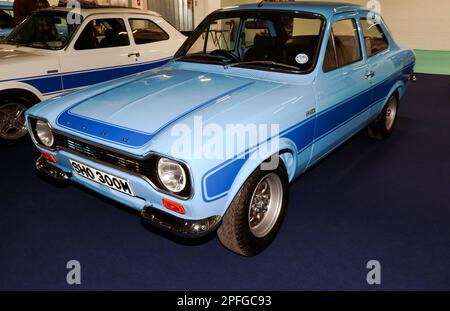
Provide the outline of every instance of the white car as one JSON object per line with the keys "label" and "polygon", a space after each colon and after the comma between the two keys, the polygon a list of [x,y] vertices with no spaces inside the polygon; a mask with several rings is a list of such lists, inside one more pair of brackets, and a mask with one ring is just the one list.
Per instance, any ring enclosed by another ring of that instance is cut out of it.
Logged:
{"label": "white car", "polygon": [[0,144],[17,142],[26,135],[23,112],[31,106],[43,100],[101,82],[132,74],[160,66],[171,59],[186,38],[158,14],[154,12],[135,9],[98,7],[82,9],[77,16],[66,7],[54,7],[36,12],[17,27],[0,47]]}

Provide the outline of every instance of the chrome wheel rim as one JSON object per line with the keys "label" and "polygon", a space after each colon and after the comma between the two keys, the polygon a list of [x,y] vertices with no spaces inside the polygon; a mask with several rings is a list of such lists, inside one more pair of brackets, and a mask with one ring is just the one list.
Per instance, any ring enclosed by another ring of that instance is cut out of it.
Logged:
{"label": "chrome wheel rim", "polygon": [[248,218],[250,229],[253,235],[260,238],[266,236],[274,227],[280,214],[283,200],[283,186],[280,177],[274,173],[270,173],[260,180],[253,193],[250,203]]}
{"label": "chrome wheel rim", "polygon": [[386,110],[385,121],[385,125],[387,130],[391,130],[394,124],[396,116],[397,110],[397,103],[395,99],[396,98],[391,98],[389,102]]}
{"label": "chrome wheel rim", "polygon": [[26,135],[27,131],[25,124],[25,120],[24,113],[27,109],[25,105],[18,103],[8,103],[0,107],[0,138],[7,140],[13,140],[18,139]]}

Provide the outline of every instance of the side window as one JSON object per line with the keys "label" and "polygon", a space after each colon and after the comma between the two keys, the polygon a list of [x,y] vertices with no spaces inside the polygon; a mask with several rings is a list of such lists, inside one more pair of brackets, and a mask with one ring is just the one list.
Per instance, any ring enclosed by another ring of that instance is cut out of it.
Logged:
{"label": "side window", "polygon": [[371,23],[364,17],[361,21],[361,25],[365,43],[365,47],[368,58],[388,48],[388,41],[381,27],[377,24]]}
{"label": "side window", "polygon": [[135,43],[139,45],[140,44],[144,44],[167,40],[169,39],[169,35],[161,28],[157,24],[152,21],[145,19],[129,19],[129,23],[131,28]]}
{"label": "side window", "polygon": [[325,56],[323,66],[323,71],[326,72],[332,71],[338,67],[335,50],[334,46],[333,37],[331,34],[328,42]]}
{"label": "side window", "polygon": [[328,43],[323,66],[323,71],[325,72],[354,63],[363,59],[362,58],[360,46],[357,29],[355,20],[351,19],[337,21],[333,24]]}
{"label": "side window", "polygon": [[130,45],[128,34],[123,20],[118,18],[109,18],[107,19],[98,19],[90,21],[83,30],[74,46],[75,50],[82,50],[106,48],[124,46]]}
{"label": "side window", "polygon": [[355,20],[351,19],[348,19],[335,22],[332,27],[338,65],[340,67],[356,62],[362,59],[356,24]]}
{"label": "side window", "polygon": [[14,25],[14,20],[7,12],[7,11],[0,10],[0,28],[14,28],[15,24]]}

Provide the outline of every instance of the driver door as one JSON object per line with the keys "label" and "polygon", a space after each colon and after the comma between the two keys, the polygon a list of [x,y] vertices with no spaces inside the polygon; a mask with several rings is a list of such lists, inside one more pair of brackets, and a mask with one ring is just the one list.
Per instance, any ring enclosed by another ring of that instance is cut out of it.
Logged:
{"label": "driver door", "polygon": [[317,78],[313,86],[315,90],[317,103],[316,120],[313,149],[310,165],[315,163],[343,142],[366,124],[368,114],[367,109],[372,101],[370,87],[370,82],[367,78],[368,67],[362,51],[361,39],[354,14],[336,15],[333,21],[332,26],[326,39],[323,61]]}
{"label": "driver door", "polygon": [[136,62],[136,55],[132,53],[131,39],[128,26],[124,18],[116,15],[103,14],[87,18],[61,58],[62,81],[64,90],[69,91],[116,78],[130,74],[130,66]]}

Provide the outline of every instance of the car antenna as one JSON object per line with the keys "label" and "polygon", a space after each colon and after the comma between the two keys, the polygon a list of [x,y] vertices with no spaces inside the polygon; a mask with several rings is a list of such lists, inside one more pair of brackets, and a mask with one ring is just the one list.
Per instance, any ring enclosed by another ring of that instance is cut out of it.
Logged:
{"label": "car antenna", "polygon": [[264,3],[264,0],[262,1],[258,4],[258,7],[262,7]]}

